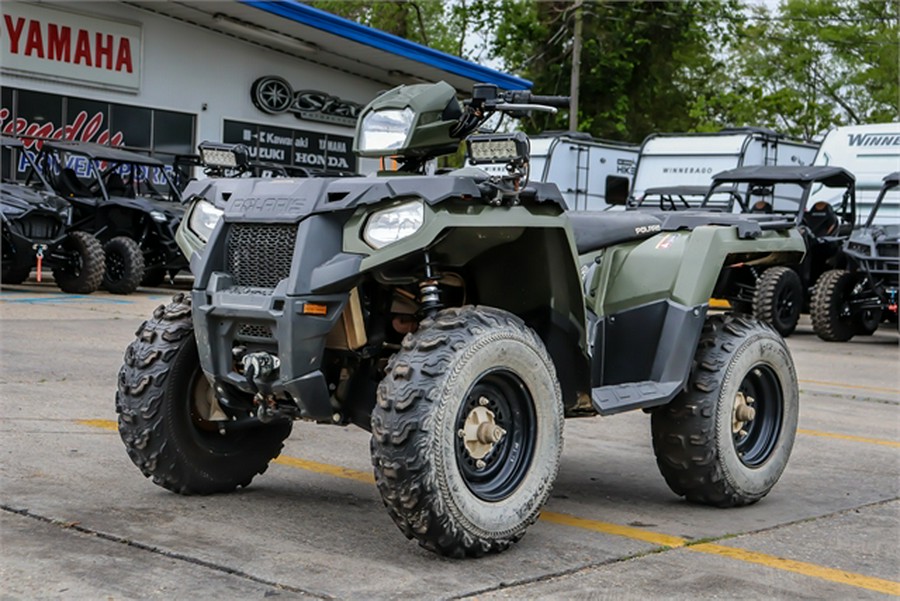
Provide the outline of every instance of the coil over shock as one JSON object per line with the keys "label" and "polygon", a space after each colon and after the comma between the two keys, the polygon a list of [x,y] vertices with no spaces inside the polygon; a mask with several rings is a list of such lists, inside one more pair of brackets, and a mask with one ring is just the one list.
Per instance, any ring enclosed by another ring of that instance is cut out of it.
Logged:
{"label": "coil over shock", "polygon": [[424,317],[428,317],[432,316],[443,307],[439,282],[441,275],[434,270],[431,260],[429,252],[425,251],[424,255],[425,263],[425,278],[418,283],[419,289],[419,299],[420,311]]}

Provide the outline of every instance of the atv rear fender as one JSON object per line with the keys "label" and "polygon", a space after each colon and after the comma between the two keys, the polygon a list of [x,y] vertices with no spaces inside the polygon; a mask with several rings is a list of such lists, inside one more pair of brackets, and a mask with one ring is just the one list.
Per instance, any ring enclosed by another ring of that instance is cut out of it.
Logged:
{"label": "atv rear fender", "polygon": [[590,325],[588,336],[592,357],[591,377],[593,404],[598,413],[607,414],[665,404],[681,390],[688,376],[711,296],[725,268],[751,264],[768,265],[799,262],[804,252],[804,242],[796,229],[768,230],[753,236],[740,236],[738,227],[702,225],[689,230],[665,231],[645,240],[613,246],[581,257],[582,271],[585,275],[585,298]]}

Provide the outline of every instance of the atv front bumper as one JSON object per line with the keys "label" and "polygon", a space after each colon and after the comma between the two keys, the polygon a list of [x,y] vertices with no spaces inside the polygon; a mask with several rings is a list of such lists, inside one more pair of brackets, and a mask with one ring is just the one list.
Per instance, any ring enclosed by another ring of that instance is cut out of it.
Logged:
{"label": "atv front bumper", "polygon": [[318,421],[330,421],[335,410],[322,368],[322,359],[327,335],[334,327],[348,299],[348,293],[295,297],[284,294],[286,283],[282,282],[275,290],[232,286],[231,278],[225,274],[213,274],[206,289],[192,291],[194,325],[203,367],[221,393],[231,388],[251,395],[255,392],[243,373],[240,357],[247,352],[266,352],[280,359],[280,367],[265,384],[268,391],[277,398],[287,398],[298,406],[302,417]]}

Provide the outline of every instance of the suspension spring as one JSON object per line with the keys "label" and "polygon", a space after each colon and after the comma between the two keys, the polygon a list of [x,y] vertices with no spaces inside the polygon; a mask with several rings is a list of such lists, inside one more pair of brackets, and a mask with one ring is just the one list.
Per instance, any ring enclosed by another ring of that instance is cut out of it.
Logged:
{"label": "suspension spring", "polygon": [[425,261],[425,279],[419,282],[419,299],[420,309],[422,313],[428,316],[432,315],[443,307],[441,296],[441,290],[438,281],[441,277],[434,271],[428,251],[425,251],[424,255]]}

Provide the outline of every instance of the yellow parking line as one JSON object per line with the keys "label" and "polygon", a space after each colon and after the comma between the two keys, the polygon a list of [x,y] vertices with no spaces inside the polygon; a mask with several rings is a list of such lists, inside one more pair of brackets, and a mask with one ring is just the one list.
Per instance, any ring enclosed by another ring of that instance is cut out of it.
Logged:
{"label": "yellow parking line", "polygon": [[828,581],[896,596],[900,596],[900,582],[865,576],[860,574],[825,567],[814,564],[792,560],[766,554],[709,543],[702,543],[686,547],[692,551],[716,555],[812,577]]}
{"label": "yellow parking line", "polygon": [[887,446],[896,448],[900,448],[900,442],[871,438],[848,435],[805,429],[798,429],[797,431],[799,434],[845,440],[857,442]]}
{"label": "yellow parking line", "polygon": [[688,540],[679,537],[656,533],[633,527],[587,519],[561,513],[542,511],[541,520],[561,525],[569,526],[632,539],[639,540],[660,546],[674,548],[686,546]]}
{"label": "yellow parking line", "polygon": [[[562,513],[543,511],[541,515],[542,521],[641,541],[667,548],[684,548],[691,551],[722,556],[746,562],[864,589],[900,596],[900,582],[870,577],[859,574],[746,550],[710,543],[691,544],[687,539],[627,526],[583,518]],[[281,456],[273,460],[276,464],[312,472],[371,484],[375,481],[371,473],[313,461],[286,456]],[[118,429],[115,421],[94,419],[90,420],[77,420],[78,424],[109,430]]]}
{"label": "yellow parking line", "polygon": [[87,426],[106,430],[117,431],[118,427],[117,422],[113,420],[95,419],[85,419],[81,420],[76,420],[76,423]]}
{"label": "yellow parking line", "polygon": [[804,379],[799,379],[798,382],[802,384],[810,384],[817,385],[840,388],[864,390],[879,392],[885,392],[894,393],[900,395],[900,389],[895,388],[879,387],[860,385],[847,384],[835,382]]}
{"label": "yellow parking line", "polygon": [[336,477],[355,480],[371,484],[375,483],[374,476],[370,473],[318,462],[286,456],[278,456],[273,463],[304,470]]}

